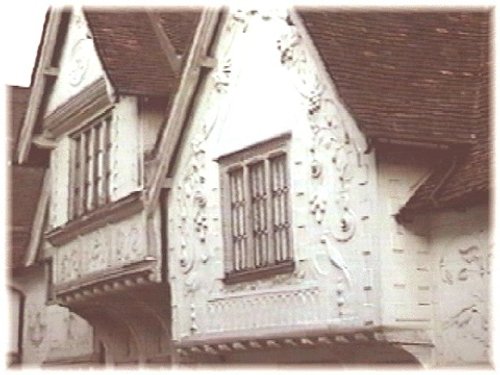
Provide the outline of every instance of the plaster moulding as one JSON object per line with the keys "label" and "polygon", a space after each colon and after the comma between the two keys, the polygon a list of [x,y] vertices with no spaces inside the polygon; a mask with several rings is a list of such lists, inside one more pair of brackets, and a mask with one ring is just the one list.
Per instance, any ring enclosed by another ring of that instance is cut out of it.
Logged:
{"label": "plaster moulding", "polygon": [[[287,21],[283,33],[277,44],[281,63],[290,72],[292,80],[303,98],[311,133],[311,177],[317,181],[321,175],[325,175],[324,168],[332,168],[337,179],[335,184],[338,188],[336,193],[335,204],[337,208],[334,213],[338,217],[333,233],[336,240],[342,242],[349,241],[354,235],[357,220],[349,200],[352,181],[355,175],[354,171],[356,167],[362,167],[363,171],[358,185],[366,185],[367,166],[361,161],[362,157],[359,147],[354,143],[345,123],[339,106],[317,72],[311,66],[319,69],[307,50],[299,30],[291,21]],[[315,184],[316,188],[311,192],[310,211],[317,223],[321,225],[326,211],[327,204],[325,200],[320,198],[320,190],[324,189],[324,183]],[[317,159],[324,154],[330,155],[331,165],[324,165]]]}
{"label": "plaster moulding", "polygon": [[47,328],[48,328],[46,312],[44,306],[36,307],[32,306],[27,309],[28,313],[28,318],[27,335],[30,342],[35,348],[39,348],[45,339],[47,332]]}
{"label": "plaster moulding", "polygon": [[87,38],[81,38],[75,42],[71,49],[71,57],[69,78],[69,82],[71,86],[75,87],[79,86],[85,77],[85,75],[89,67],[90,54],[92,45],[91,39]]}

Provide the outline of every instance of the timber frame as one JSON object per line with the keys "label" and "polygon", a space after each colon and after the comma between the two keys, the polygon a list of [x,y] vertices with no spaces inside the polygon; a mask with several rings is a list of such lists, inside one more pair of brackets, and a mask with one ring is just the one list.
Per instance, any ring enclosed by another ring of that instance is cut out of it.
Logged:
{"label": "timber frame", "polygon": [[205,9],[200,17],[200,21],[197,27],[182,75],[159,143],[157,149],[157,154],[155,159],[156,169],[153,173],[150,186],[148,186],[148,196],[146,205],[146,209],[149,216],[153,215],[159,203],[159,196],[165,180],[168,176],[175,161],[176,152],[189,114],[189,109],[196,95],[196,91],[203,67],[213,68],[217,62],[211,57],[207,55],[215,34],[220,16],[220,10],[212,9]]}

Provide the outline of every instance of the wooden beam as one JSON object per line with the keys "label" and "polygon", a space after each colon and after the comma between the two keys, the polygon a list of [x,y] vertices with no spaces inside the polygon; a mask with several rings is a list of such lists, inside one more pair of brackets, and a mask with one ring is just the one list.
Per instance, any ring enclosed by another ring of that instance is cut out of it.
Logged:
{"label": "wooden beam", "polygon": [[148,215],[152,215],[155,211],[163,184],[163,181],[167,176],[175,156],[176,147],[179,141],[183,129],[189,106],[194,97],[197,84],[201,70],[201,62],[206,56],[218,19],[218,12],[212,9],[205,9],[202,14],[198,25],[178,89],[175,95],[171,110],[159,144],[158,165],[152,175],[152,181],[148,191],[148,197],[146,207]]}
{"label": "wooden beam", "polygon": [[201,61],[200,63],[203,67],[212,69],[216,67],[217,63],[217,59],[213,57],[209,56],[205,56]]}
{"label": "wooden beam", "polygon": [[31,143],[31,137],[42,105],[46,83],[48,77],[44,74],[46,66],[50,66],[50,61],[54,53],[57,39],[56,37],[58,32],[62,14],[62,10],[52,10],[49,16],[47,29],[43,37],[43,43],[41,49],[39,64],[35,73],[33,87],[31,91],[28,103],[26,115],[20,133],[18,147],[16,151],[16,158],[19,164],[24,163],[27,159],[29,154]]}
{"label": "wooden beam", "polygon": [[44,134],[42,134],[34,136],[32,141],[38,148],[51,150],[57,147],[57,143],[55,140],[48,137]]}
{"label": "wooden beam", "polygon": [[34,264],[38,251],[43,234],[44,225],[46,212],[47,210],[50,194],[50,168],[45,173],[43,181],[41,194],[38,202],[33,223],[30,240],[28,247],[27,256],[25,260],[25,266],[28,267]]}
{"label": "wooden beam", "polygon": [[168,60],[175,74],[178,75],[181,70],[181,56],[177,55],[175,48],[172,43],[170,39],[163,28],[161,24],[161,20],[157,11],[145,10],[151,23],[154,31],[160,43],[161,48]]}
{"label": "wooden beam", "polygon": [[50,67],[45,67],[44,71],[43,72],[44,75],[52,77],[56,77],[59,73],[59,68],[57,67],[52,67],[48,66]]}

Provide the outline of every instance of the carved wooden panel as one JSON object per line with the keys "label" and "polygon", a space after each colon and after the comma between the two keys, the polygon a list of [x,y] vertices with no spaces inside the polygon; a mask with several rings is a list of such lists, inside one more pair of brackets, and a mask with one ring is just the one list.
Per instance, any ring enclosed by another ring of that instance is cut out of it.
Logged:
{"label": "carved wooden panel", "polygon": [[84,235],[56,249],[54,259],[54,285],[58,285],[70,282],[74,282],[81,278],[86,277],[100,271],[113,269],[145,259],[152,250],[148,250],[146,221],[142,215],[138,214],[128,219],[107,225],[97,230]]}

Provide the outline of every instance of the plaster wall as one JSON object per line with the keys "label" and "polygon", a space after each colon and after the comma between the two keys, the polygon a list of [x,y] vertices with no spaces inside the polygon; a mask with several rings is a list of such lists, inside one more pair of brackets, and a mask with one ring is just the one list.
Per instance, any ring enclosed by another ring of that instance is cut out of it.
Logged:
{"label": "plaster wall", "polygon": [[[311,43],[299,22],[291,20],[285,11],[230,11],[222,27],[222,36],[214,51],[219,65],[210,72],[201,87],[179,156],[168,202],[169,273],[173,304],[173,336],[175,340],[223,333],[239,335],[262,328],[286,331],[290,326],[301,327],[330,324],[330,328],[369,326],[378,322],[377,253],[371,233],[377,229],[373,220],[376,192],[374,156],[368,152],[364,138],[342,105]],[[224,282],[224,248],[222,234],[221,200],[220,171],[216,158],[225,153],[237,150],[284,133],[292,134],[289,142],[288,167],[290,184],[291,232],[295,269],[292,273],[229,285]]]}
{"label": "plaster wall", "polygon": [[139,109],[140,127],[142,135],[142,146],[144,154],[148,154],[153,150],[159,136],[162,126],[165,122],[165,114],[168,104],[168,100],[164,98],[159,99],[145,98],[139,103]]}
{"label": "plaster wall", "polygon": [[95,49],[90,31],[87,25],[82,9],[76,6],[70,17],[67,35],[62,48],[61,58],[59,64],[59,73],[50,98],[47,105],[47,115],[71,97],[75,95],[83,88],[100,78],[104,76],[104,72]]}
{"label": "plaster wall", "polygon": [[432,157],[409,157],[405,159],[397,155],[389,156],[379,157],[379,227],[380,239],[382,324],[386,327],[400,329],[388,335],[392,340],[419,343],[433,343],[433,349],[429,351],[414,352],[426,365],[449,365],[484,364],[489,361],[489,266],[491,254],[491,243],[489,239],[489,211],[486,205],[459,210],[430,211],[412,218],[411,222],[397,223],[393,217],[428,173],[432,164]]}
{"label": "plaster wall", "polygon": [[487,205],[480,205],[461,211],[446,211],[433,216],[431,222],[430,238],[434,273],[435,296],[434,325],[437,364],[444,365],[487,364],[490,360],[489,348],[490,344],[489,330],[490,322],[489,302],[490,298],[490,264],[492,253],[492,242],[489,236],[489,209]]}
{"label": "plaster wall", "polygon": [[380,156],[378,166],[378,210],[377,221],[378,227],[376,232],[380,242],[380,262],[382,317],[382,325],[389,327],[429,329],[432,317],[432,289],[433,285],[432,258],[428,235],[428,221],[424,220],[416,221],[410,224],[397,222],[395,216],[429,174],[431,170],[432,161],[425,157],[413,157],[416,150],[408,149],[406,151]]}
{"label": "plaster wall", "polygon": [[57,305],[47,305],[47,276],[43,266],[38,266],[24,275],[13,280],[13,285],[25,294],[25,302],[22,356],[21,362],[25,365],[31,365],[38,366],[45,362],[53,361],[88,355],[94,352],[93,332],[89,324],[78,316],[67,309]]}
{"label": "plaster wall", "polygon": [[22,298],[21,294],[17,291],[13,290],[10,287],[8,290],[8,303],[9,309],[8,313],[9,319],[9,327],[10,329],[9,334],[9,338],[8,353],[18,353],[20,339],[19,334],[20,317],[21,309]]}

